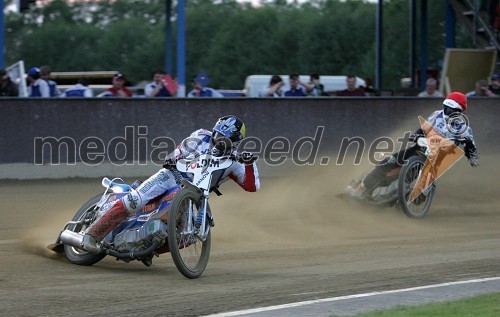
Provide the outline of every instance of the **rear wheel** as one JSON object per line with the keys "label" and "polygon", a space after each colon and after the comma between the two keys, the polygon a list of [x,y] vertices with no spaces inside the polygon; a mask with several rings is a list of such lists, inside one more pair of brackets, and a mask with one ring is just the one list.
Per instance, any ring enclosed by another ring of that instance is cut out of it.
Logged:
{"label": "rear wheel", "polygon": [[186,187],[184,188],[175,195],[168,218],[168,243],[172,258],[178,270],[185,276],[192,279],[200,276],[207,266],[211,247],[211,232],[209,232],[205,240],[201,241],[195,234],[195,230],[194,223],[200,207],[200,194]]}
{"label": "rear wheel", "polygon": [[404,214],[411,218],[423,218],[428,213],[435,191],[435,187],[433,184],[419,195],[410,203],[409,200],[411,194],[417,182],[419,175],[423,169],[425,162],[423,158],[418,156],[412,156],[405,164],[400,171],[398,187],[398,199]]}
{"label": "rear wheel", "polygon": [[[82,221],[81,224],[73,224],[68,226],[67,229],[78,233],[83,233],[90,223],[90,221],[94,219],[95,212],[94,209],[96,205],[99,201],[102,195],[97,195],[92,198],[80,208],[71,221]],[[100,254],[93,254],[81,249],[68,245],[64,245],[64,250],[66,258],[72,263],[80,265],[84,265],[89,266],[95,264],[106,256],[104,253]],[[87,221],[83,221],[87,219]]]}

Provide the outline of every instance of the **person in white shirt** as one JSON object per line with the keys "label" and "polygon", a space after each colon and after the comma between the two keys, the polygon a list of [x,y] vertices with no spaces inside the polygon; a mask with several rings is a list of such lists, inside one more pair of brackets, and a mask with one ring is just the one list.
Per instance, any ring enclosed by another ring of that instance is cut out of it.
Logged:
{"label": "person in white shirt", "polygon": [[432,78],[428,78],[426,82],[426,89],[418,94],[418,97],[443,97],[442,93],[437,90],[437,83],[436,79]]}
{"label": "person in white shirt", "polygon": [[273,75],[270,80],[269,85],[268,85],[262,89],[263,90],[259,92],[259,97],[282,97],[283,93],[282,88],[285,84],[281,76],[277,75]]}
{"label": "person in white shirt", "polygon": [[145,96],[148,97],[170,97],[172,96],[170,92],[165,86],[165,81],[164,77],[166,76],[166,72],[165,72],[161,70],[157,70],[153,72],[153,82],[149,83],[145,88]]}

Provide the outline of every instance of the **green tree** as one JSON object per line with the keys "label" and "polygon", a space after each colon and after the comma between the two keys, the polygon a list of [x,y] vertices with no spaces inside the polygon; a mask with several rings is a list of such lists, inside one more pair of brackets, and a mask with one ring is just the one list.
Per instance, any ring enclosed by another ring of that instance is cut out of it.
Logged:
{"label": "green tree", "polygon": [[[202,69],[208,73],[215,88],[241,89],[246,76],[253,74],[285,74],[289,73],[352,74],[366,78],[375,78],[375,30],[376,4],[361,0],[314,0],[304,3],[296,1],[289,4],[284,0],[267,0],[258,8],[231,0],[189,0],[186,5],[186,77],[188,81]],[[68,3],[62,0],[54,0],[43,6],[38,6],[21,15],[14,12],[6,14],[6,65],[22,59],[28,67],[49,64],[53,70],[62,71],[119,70],[126,73],[133,83],[150,79],[151,70],[165,67],[165,0],[127,0]],[[383,88],[399,87],[401,77],[408,77],[409,19],[409,4],[407,0],[385,0],[384,6]],[[428,2],[428,66],[438,68],[444,56],[444,5],[442,1]],[[461,27],[457,29],[457,44],[461,47],[471,47],[470,38]],[[173,60],[175,64],[176,40],[175,7],[173,13]]]}

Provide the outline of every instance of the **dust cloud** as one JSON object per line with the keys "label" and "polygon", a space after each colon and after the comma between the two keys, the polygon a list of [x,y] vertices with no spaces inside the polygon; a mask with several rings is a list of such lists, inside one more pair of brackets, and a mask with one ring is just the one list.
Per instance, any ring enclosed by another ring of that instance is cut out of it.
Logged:
{"label": "dust cloud", "polygon": [[[345,201],[336,197],[353,178],[358,178],[372,167],[364,157],[363,165],[353,165],[353,160],[348,157],[343,165],[335,165],[334,160],[329,165],[265,167],[261,169],[261,190],[256,193],[247,193],[230,180],[221,186],[222,196],[211,195],[210,200],[216,223],[213,229],[213,249],[220,252],[254,250],[267,250],[359,243],[375,239],[409,239],[444,234],[458,234],[475,227],[485,230],[498,230],[493,217],[497,217],[500,198],[497,192],[496,182],[500,175],[496,167],[497,155],[481,158],[481,167],[474,169],[469,166],[466,159],[462,159],[438,180],[436,193],[429,215],[420,220],[409,219],[397,208],[380,208],[366,205],[353,201]],[[101,190],[100,182],[94,179],[80,180],[21,182],[24,189],[31,190],[30,198],[17,205],[17,218],[12,218],[11,222],[23,222],[25,226],[21,234],[22,248],[31,253],[49,257],[57,257],[46,246],[54,242],[65,223],[70,220],[83,204]],[[21,220],[24,210],[38,210],[30,213]],[[11,187],[2,187],[5,192],[19,190]]]}
{"label": "dust cloud", "polygon": [[233,248],[279,248],[302,247],[348,243],[370,239],[384,239],[422,237],[447,233],[459,233],[473,226],[484,226],[484,230],[496,230],[494,225],[487,224],[489,220],[481,218],[481,215],[497,213],[500,198],[494,194],[499,173],[496,169],[491,169],[495,162],[496,157],[484,157],[482,168],[472,169],[464,158],[437,182],[437,190],[430,213],[423,219],[418,220],[407,218],[398,207],[382,208],[365,205],[355,201],[345,201],[336,197],[353,178],[358,178],[372,168],[368,163],[358,166],[347,163],[343,165],[310,166],[304,167],[290,166],[287,174],[274,178],[261,178],[261,190],[256,193],[247,193],[232,184],[224,184],[221,188],[225,195],[211,199],[210,203],[216,219],[213,236],[215,247],[220,249]]}

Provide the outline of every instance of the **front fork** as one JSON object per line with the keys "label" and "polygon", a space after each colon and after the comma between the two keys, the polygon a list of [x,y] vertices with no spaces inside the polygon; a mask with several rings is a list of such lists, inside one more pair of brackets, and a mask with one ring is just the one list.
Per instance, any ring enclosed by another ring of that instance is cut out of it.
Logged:
{"label": "front fork", "polygon": [[[207,215],[208,197],[204,196],[201,201],[199,210],[195,220],[195,234],[201,241],[205,241],[208,235],[210,230],[210,226],[207,225]],[[193,210],[191,207],[191,212],[193,212]],[[195,217],[191,217],[189,218],[193,218]]]}
{"label": "front fork", "polygon": [[431,190],[431,189],[435,187],[436,177],[436,168],[432,166],[430,173],[424,176],[422,175],[424,168],[423,170],[423,166],[419,171],[418,176],[415,182],[419,180],[421,177],[425,177],[424,190],[422,190],[422,195],[427,196]]}

